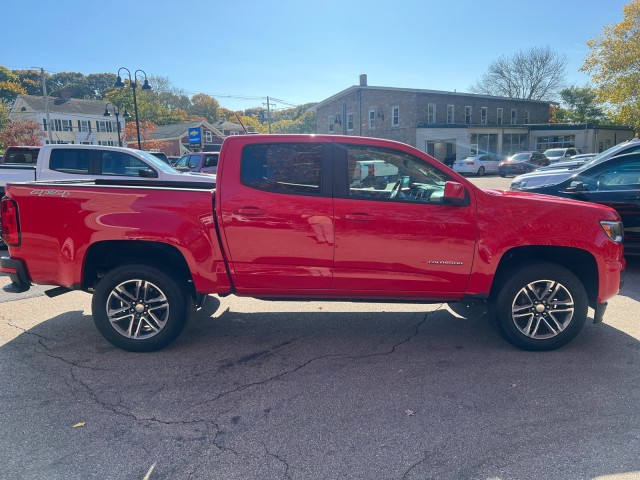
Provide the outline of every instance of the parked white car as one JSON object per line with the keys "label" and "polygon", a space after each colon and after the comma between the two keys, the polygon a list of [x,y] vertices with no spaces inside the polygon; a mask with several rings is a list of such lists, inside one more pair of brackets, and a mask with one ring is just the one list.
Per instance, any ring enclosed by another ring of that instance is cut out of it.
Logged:
{"label": "parked white car", "polygon": [[481,176],[487,173],[498,173],[498,164],[505,159],[494,154],[478,154],[476,155],[471,155],[463,159],[454,161],[452,168],[458,173],[465,174],[474,174]]}
{"label": "parked white car", "polygon": [[582,153],[580,149],[576,148],[552,148],[544,151],[544,155],[549,159],[550,164],[552,164],[560,161],[569,160],[573,156],[578,155]]}

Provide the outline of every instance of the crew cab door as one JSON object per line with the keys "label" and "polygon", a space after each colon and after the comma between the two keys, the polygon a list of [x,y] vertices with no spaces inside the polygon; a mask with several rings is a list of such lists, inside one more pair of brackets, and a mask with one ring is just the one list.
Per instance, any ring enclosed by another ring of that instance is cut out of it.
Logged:
{"label": "crew cab door", "polygon": [[332,278],[334,241],[332,188],[331,183],[330,143],[321,142],[312,137],[306,141],[273,143],[255,142],[230,142],[223,153],[224,157],[219,167],[218,197],[220,201],[219,209],[222,219],[223,240],[229,257],[233,282],[238,292],[257,296],[261,294],[287,296],[306,291],[329,289]]}
{"label": "crew cab door", "polygon": [[[471,270],[476,238],[476,219],[472,201],[461,207],[443,203],[444,184],[450,177],[444,171],[408,153],[384,148],[353,144],[342,144],[335,147],[334,177],[335,187],[335,232],[336,242],[333,289],[341,292],[356,291],[363,296],[413,296],[425,298],[433,295],[441,298],[449,293],[454,297],[465,290]],[[368,183],[362,182],[357,167],[360,162],[384,161],[388,168],[379,168],[381,174]]]}

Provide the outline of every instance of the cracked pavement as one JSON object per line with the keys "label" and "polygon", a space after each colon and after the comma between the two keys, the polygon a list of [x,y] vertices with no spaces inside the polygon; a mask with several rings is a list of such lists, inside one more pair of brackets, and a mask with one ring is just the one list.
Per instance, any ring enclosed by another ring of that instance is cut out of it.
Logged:
{"label": "cracked pavement", "polygon": [[0,303],[0,427],[1,478],[143,479],[161,479],[223,478],[228,479],[517,479],[534,478],[579,479],[640,471],[640,415],[638,407],[640,351],[639,305],[640,261],[631,264],[623,293],[612,301],[603,325],[589,326],[566,348],[545,354],[517,351],[501,338],[481,305],[412,305],[308,302],[267,302],[249,299],[211,297],[202,311],[196,313],[176,342],[160,352],[141,354],[120,351],[106,342],[95,329],[89,313],[90,295],[76,292],[51,299],[40,296]]}

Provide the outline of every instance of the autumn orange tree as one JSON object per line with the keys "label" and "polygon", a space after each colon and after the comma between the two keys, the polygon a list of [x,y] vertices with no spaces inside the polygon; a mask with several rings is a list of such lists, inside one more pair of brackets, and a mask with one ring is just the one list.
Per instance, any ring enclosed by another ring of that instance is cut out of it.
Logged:
{"label": "autumn orange tree", "polygon": [[13,145],[41,145],[44,138],[45,138],[45,134],[40,123],[34,120],[14,120],[6,123],[0,133],[0,143],[5,147]]}
{"label": "autumn orange tree", "polygon": [[623,7],[623,20],[615,24],[605,26],[601,35],[587,42],[591,50],[587,57],[581,70],[589,73],[594,84],[598,95],[598,99],[609,106],[609,116],[618,123],[627,125],[640,133],[640,69],[637,62],[640,57],[640,0],[633,0]]}
{"label": "autumn orange tree", "polygon": [[[142,150],[156,150],[160,151],[164,148],[169,146],[169,142],[157,140],[152,138],[152,134],[158,127],[157,125],[149,121],[140,122],[140,134]],[[137,133],[135,121],[126,122],[124,136],[123,144],[131,148],[138,148],[137,137]]]}

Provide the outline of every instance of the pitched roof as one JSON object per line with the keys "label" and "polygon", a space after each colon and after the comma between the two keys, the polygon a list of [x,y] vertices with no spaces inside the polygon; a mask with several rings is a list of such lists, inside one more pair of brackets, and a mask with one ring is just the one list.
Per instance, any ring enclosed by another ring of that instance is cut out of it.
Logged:
{"label": "pitched roof", "polygon": [[[54,113],[61,113],[73,115],[80,115],[103,116],[108,101],[104,100],[93,100],[57,97],[49,97],[48,104],[49,112]],[[22,100],[33,112],[45,112],[45,98],[41,96],[27,95],[19,94],[14,105],[14,109],[19,104],[18,100]]]}
{"label": "pitched roof", "polygon": [[151,133],[151,138],[158,140],[164,140],[180,138],[188,134],[188,130],[191,128],[204,127],[213,132],[213,134],[221,138],[225,138],[225,135],[212,125],[205,121],[199,121],[193,122],[159,126],[156,130]]}

